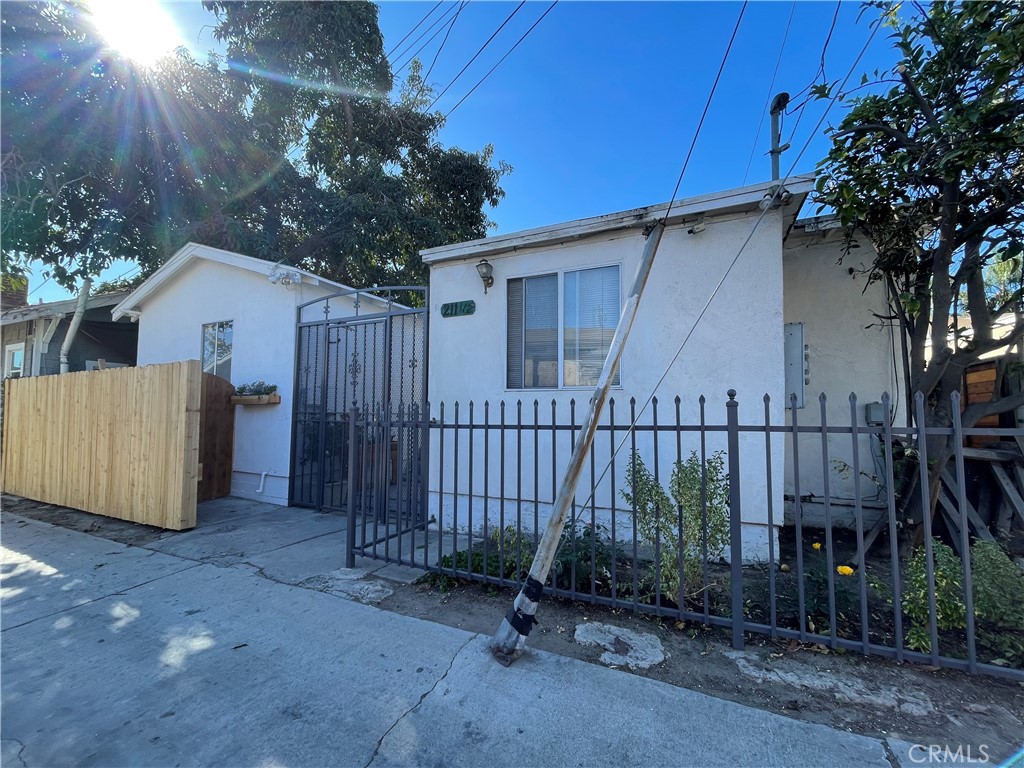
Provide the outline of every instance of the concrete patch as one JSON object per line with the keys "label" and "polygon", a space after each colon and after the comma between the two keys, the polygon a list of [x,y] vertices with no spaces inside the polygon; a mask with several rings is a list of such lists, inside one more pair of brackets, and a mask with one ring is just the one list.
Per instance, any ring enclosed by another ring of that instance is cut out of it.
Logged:
{"label": "concrete patch", "polygon": [[631,630],[597,622],[577,625],[574,638],[578,644],[588,646],[597,646],[607,649],[600,657],[601,662],[610,666],[627,666],[632,669],[647,669],[665,660],[663,647],[659,639],[653,634],[639,633]]}
{"label": "concrete patch", "polygon": [[831,672],[826,676],[804,664],[789,663],[784,659],[776,660],[769,669],[759,665],[755,655],[742,651],[727,651],[723,654],[734,660],[741,673],[761,682],[781,682],[798,688],[811,689],[830,692],[840,701],[889,708],[916,717],[925,717],[935,714],[935,708],[927,695],[890,686],[870,685],[858,679]]}
{"label": "concrete patch", "polygon": [[360,569],[340,569],[328,573],[305,579],[297,584],[297,586],[344,597],[368,604],[376,604],[393,593],[392,589],[382,582],[372,579],[364,579],[365,573]]}

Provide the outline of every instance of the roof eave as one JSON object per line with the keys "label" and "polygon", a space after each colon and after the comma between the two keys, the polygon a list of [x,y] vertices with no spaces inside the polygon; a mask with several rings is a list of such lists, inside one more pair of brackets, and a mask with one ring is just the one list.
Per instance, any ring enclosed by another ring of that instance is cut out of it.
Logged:
{"label": "roof eave", "polygon": [[[718,215],[754,208],[762,201],[772,184],[762,183],[746,187],[635,209],[487,238],[422,250],[419,255],[427,266],[441,262],[477,257],[491,257],[528,248],[561,244],[604,233],[638,228],[669,213],[667,224],[672,225],[700,216]],[[786,182],[786,189],[800,202],[813,189],[814,175],[793,176]]]}

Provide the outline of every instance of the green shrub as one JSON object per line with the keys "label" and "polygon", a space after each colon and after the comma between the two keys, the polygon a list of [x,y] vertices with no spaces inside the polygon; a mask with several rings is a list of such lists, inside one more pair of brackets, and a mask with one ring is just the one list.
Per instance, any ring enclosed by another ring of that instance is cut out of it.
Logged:
{"label": "green shrub", "polygon": [[971,562],[973,606],[977,622],[978,643],[998,660],[1016,666],[1024,666],[1024,573],[995,542],[978,541],[971,547]]}
{"label": "green shrub", "polygon": [[572,522],[564,529],[551,569],[553,582],[560,587],[568,588],[572,586],[574,573],[576,588],[582,592],[594,576],[594,580],[611,579],[612,553],[606,529],[603,525],[580,525]]}
{"label": "green shrub", "polygon": [[[621,491],[623,498],[634,510],[634,519],[638,537],[655,546],[660,566],[660,588],[663,595],[679,603],[681,586],[689,595],[701,589],[705,546],[708,559],[720,556],[729,540],[729,485],[723,451],[716,452],[702,464],[695,450],[686,460],[675,463],[669,485],[672,501],[636,452],[632,453],[626,479],[626,489]],[[679,580],[680,537],[682,541],[683,585]],[[706,528],[702,500],[702,476],[705,482],[703,495],[706,500]]]}
{"label": "green shrub", "polygon": [[[963,567],[960,559],[950,547],[937,539],[933,539],[933,545],[936,617],[937,628],[942,630],[961,629],[966,626],[966,610],[964,602]],[[906,646],[924,652],[931,651],[929,596],[929,587],[927,575],[926,548],[922,546],[916,550],[909,561],[903,587],[902,603],[904,612],[911,622],[906,634]]]}

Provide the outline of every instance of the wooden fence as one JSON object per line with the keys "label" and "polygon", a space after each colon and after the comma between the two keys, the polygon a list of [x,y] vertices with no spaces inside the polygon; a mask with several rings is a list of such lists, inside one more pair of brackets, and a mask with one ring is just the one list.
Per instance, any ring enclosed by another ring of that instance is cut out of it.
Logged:
{"label": "wooden fence", "polygon": [[[229,493],[233,429],[230,383],[219,380],[206,384],[198,360],[166,364],[10,380],[5,385],[2,476],[4,492],[125,520],[176,530],[195,527],[199,479],[207,479],[202,495],[206,498]],[[200,443],[211,455],[201,469]]]}

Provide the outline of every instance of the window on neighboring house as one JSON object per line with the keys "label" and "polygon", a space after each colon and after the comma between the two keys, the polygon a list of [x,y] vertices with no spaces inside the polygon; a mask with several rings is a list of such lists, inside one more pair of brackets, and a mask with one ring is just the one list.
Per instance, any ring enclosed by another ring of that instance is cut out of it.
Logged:
{"label": "window on neighboring house", "polygon": [[203,371],[220,377],[229,380],[231,376],[233,321],[225,321],[202,325],[202,361]]}
{"label": "window on neighboring house", "polygon": [[19,343],[6,346],[4,352],[4,366],[3,371],[4,377],[19,378],[24,375],[25,351],[25,343]]}
{"label": "window on neighboring house", "polygon": [[[531,388],[588,387],[596,385],[617,326],[620,312],[620,283],[618,265],[514,279],[507,281],[507,387],[511,389]],[[613,384],[619,384],[617,374]]]}

